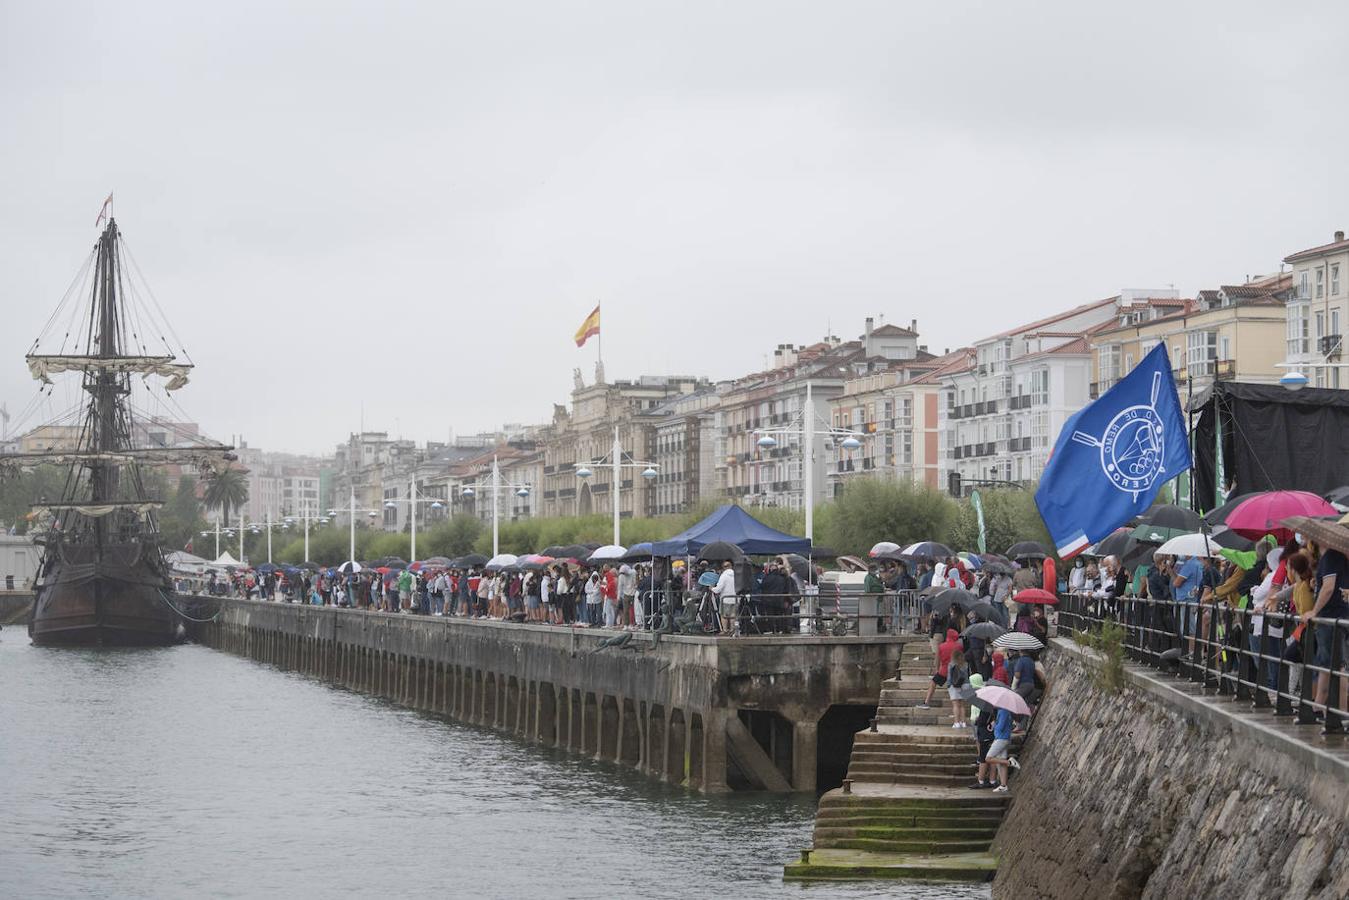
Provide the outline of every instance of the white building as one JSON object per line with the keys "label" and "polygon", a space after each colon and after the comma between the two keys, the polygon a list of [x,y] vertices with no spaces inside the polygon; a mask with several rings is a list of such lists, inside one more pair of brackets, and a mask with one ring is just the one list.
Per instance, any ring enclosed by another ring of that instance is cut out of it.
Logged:
{"label": "white building", "polygon": [[1343,362],[1344,325],[1349,319],[1349,243],[1343,231],[1336,231],[1330,243],[1291,254],[1283,260],[1292,268],[1293,294],[1286,307],[1286,339],[1284,364],[1287,369],[1297,369],[1307,376],[1311,386],[1333,388],[1349,387],[1349,377],[1337,363]]}

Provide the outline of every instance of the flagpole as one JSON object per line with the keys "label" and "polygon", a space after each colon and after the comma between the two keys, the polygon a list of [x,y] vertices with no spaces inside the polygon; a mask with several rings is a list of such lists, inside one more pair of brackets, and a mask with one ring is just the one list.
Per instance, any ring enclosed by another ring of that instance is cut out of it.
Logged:
{"label": "flagpole", "polygon": [[[602,334],[603,330],[602,323],[602,311],[599,316],[599,321],[597,327],[596,340],[597,338],[597,363],[598,365],[597,374],[603,371],[602,352]],[[597,301],[596,311],[600,312],[602,303]]]}

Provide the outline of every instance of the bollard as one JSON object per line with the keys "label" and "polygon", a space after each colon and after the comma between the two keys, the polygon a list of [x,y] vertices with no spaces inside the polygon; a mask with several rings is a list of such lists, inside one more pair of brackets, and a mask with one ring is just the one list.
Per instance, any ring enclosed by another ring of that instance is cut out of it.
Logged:
{"label": "bollard", "polygon": [[802,849],[800,852],[801,856],[800,860],[801,864],[805,865],[810,863],[810,859],[811,849]]}
{"label": "bollard", "polygon": [[878,733],[878,717],[872,717],[870,720],[870,729],[869,729],[871,733]]}
{"label": "bollard", "polygon": [[842,793],[847,794],[852,794],[852,779],[848,778],[844,778],[842,782]]}

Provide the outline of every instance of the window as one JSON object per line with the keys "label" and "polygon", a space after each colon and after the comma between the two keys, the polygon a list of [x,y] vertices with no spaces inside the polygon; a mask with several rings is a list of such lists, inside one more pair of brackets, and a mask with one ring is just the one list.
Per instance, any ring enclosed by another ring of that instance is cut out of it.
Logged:
{"label": "window", "polygon": [[1037,369],[1031,373],[1031,384],[1032,404],[1037,405],[1047,405],[1049,401],[1049,373],[1047,369]]}
{"label": "window", "polygon": [[1315,330],[1314,335],[1318,340],[1325,334],[1324,325],[1324,311],[1317,311],[1315,314]]}
{"label": "window", "polygon": [[1120,369],[1121,349],[1120,345],[1106,345],[1099,348],[1098,353],[1098,380],[1102,392],[1115,383],[1123,374]]}
{"label": "window", "polygon": [[1340,265],[1337,263],[1330,266],[1331,296],[1338,296],[1340,292]]}
{"label": "window", "polygon": [[1233,358],[1230,351],[1230,336],[1226,335],[1222,335],[1219,339],[1219,353],[1218,358],[1221,360],[1229,360]]}
{"label": "window", "polygon": [[1309,311],[1307,306],[1303,304],[1292,304],[1287,307],[1286,334],[1286,351],[1288,358],[1309,353]]}
{"label": "window", "polygon": [[1305,270],[1299,273],[1298,289],[1295,299],[1310,299],[1309,278],[1309,273]]}
{"label": "window", "polygon": [[1319,268],[1315,270],[1315,283],[1316,287],[1315,296],[1318,300],[1324,296],[1324,290],[1325,286],[1324,281],[1325,272],[1324,268]]}
{"label": "window", "polygon": [[1187,366],[1192,377],[1209,376],[1214,374],[1215,369],[1213,361],[1217,358],[1217,336],[1215,331],[1196,331],[1187,334]]}

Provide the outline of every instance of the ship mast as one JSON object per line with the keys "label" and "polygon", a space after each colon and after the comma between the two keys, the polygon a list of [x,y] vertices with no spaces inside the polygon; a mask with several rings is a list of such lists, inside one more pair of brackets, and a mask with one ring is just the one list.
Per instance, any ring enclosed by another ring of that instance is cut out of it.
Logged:
{"label": "ship mast", "polygon": [[[94,314],[90,319],[90,328],[98,331],[88,346],[97,348],[97,356],[105,360],[119,356],[119,326],[117,302],[117,233],[115,220],[110,220],[100,239],[98,258],[98,276]],[[92,433],[91,450],[107,452],[117,447],[118,395],[123,391],[121,374],[107,369],[93,369],[86,375],[86,388],[92,396],[91,422]],[[115,465],[100,463],[93,467],[91,482],[91,501],[99,503],[114,499],[117,486],[117,469]]]}

